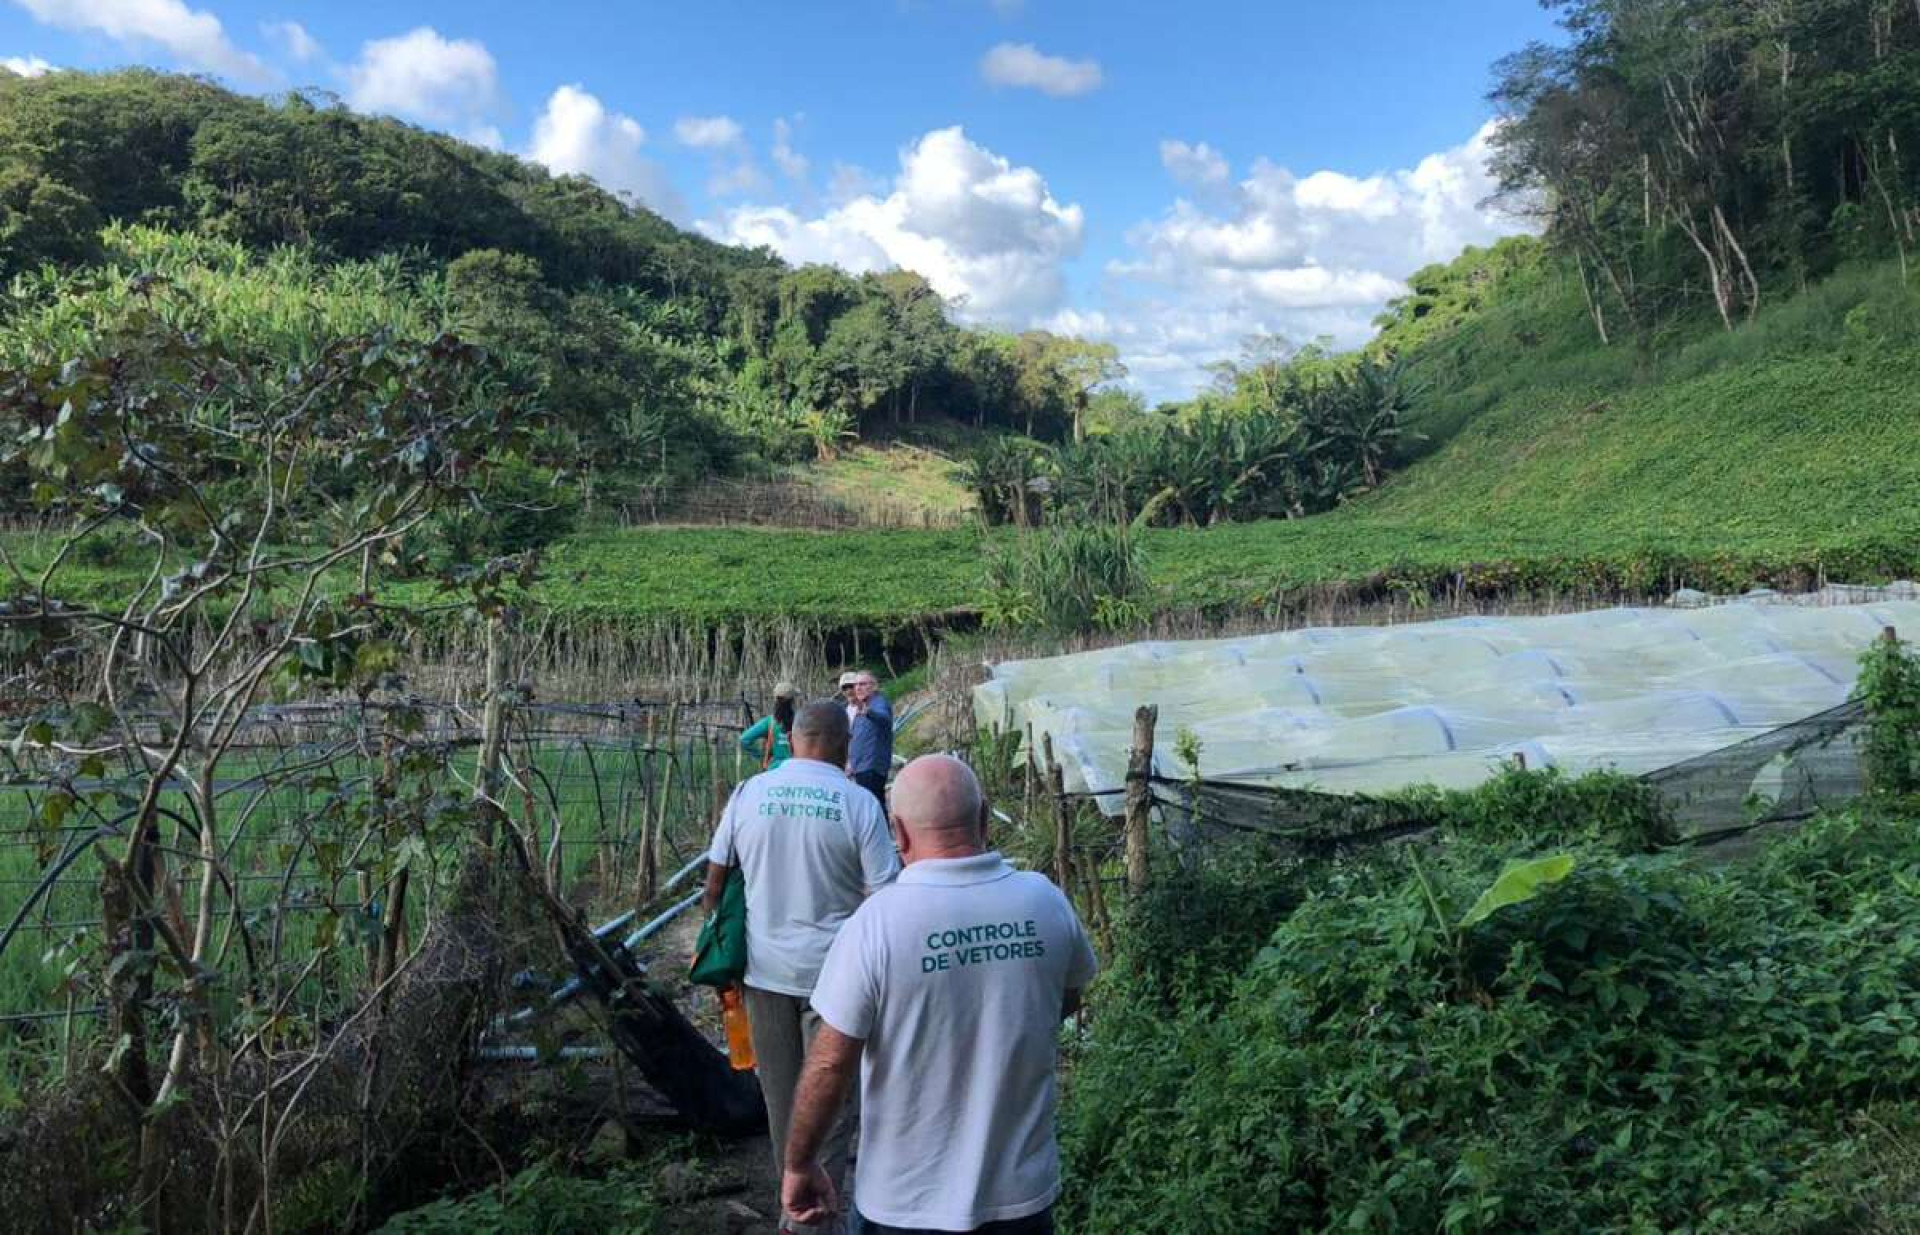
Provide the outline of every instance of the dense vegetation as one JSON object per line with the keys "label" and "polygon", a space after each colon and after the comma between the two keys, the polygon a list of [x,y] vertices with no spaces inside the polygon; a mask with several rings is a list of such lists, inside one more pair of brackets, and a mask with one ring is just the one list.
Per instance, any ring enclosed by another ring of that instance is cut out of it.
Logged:
{"label": "dense vegetation", "polygon": [[[1076,1231],[1643,1229],[1769,1230],[1894,1229],[1915,1219],[1916,1179],[1899,1175],[1920,1116],[1920,1027],[1905,993],[1920,974],[1913,821],[1865,811],[1827,817],[1748,863],[1722,868],[1592,845],[1575,848],[1565,881],[1468,927],[1462,913],[1527,846],[1454,836],[1431,852],[1307,868],[1187,874],[1134,923],[1096,1009],[1098,1033],[1078,1055],[1064,1117],[1068,1223]],[[1241,912],[1197,913],[1193,902],[1210,898]],[[1511,820],[1523,828],[1556,817],[1549,813]]]}
{"label": "dense vegetation", "polygon": [[1113,431],[1050,447],[1006,437],[981,446],[970,460],[969,477],[980,512],[989,522],[1028,526],[1050,517],[1086,522],[1208,526],[1232,519],[1299,518],[1322,512],[1378,486],[1399,449],[1403,417],[1414,398],[1399,363],[1383,365],[1363,356],[1351,364],[1310,366],[1296,361],[1261,370],[1261,396],[1248,407],[1220,406],[1206,399],[1169,417],[1130,416]]}
{"label": "dense vegetation", "polygon": [[337,341],[339,329],[374,321],[413,336],[452,329],[502,355],[535,386],[552,419],[548,457],[577,475],[586,507],[775,461],[830,457],[856,435],[933,411],[1045,438],[1081,428],[1098,388],[1123,373],[1112,348],[1035,331],[1019,335],[959,329],[927,281],[905,270],[856,278],[831,267],[788,268],[767,252],[727,248],[680,229],[578,177],[553,177],[521,160],[295,94],[273,102],[237,96],[198,80],[134,71],[100,76],[61,72],[30,80],[0,72],[0,279],[14,277],[0,305],[7,342],[0,363],[61,362],[109,328],[131,284],[157,274],[192,288],[192,311],[261,364],[290,364]]}
{"label": "dense vegetation", "polygon": [[1570,38],[1563,46],[1533,45],[1499,63],[1493,98],[1508,117],[1495,139],[1504,188],[1540,213],[1551,245],[1571,258],[1596,335],[1653,352],[1709,305],[1724,330],[1753,317],[1764,303],[1862,255],[1896,254],[1904,275],[1920,221],[1920,54],[1920,9],[1883,0],[1789,0],[1742,4],[1719,0],[1550,0]]}

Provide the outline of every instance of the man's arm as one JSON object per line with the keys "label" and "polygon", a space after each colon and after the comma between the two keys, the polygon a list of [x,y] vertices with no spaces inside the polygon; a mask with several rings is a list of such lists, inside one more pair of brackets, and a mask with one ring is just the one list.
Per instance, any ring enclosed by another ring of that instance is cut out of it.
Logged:
{"label": "man's arm", "polygon": [[709,858],[707,864],[701,905],[704,913],[711,915],[720,901],[727,877],[732,868],[718,863]]}
{"label": "man's arm", "polygon": [[1070,1018],[1083,1006],[1083,991],[1078,988],[1070,988],[1065,991],[1061,1017],[1063,1021]]}
{"label": "man's arm", "polygon": [[819,1151],[852,1086],[864,1042],[846,1035],[823,1022],[816,1034],[797,1087],[787,1143],[784,1149],[783,1205],[798,1223],[813,1225],[824,1221],[838,1210],[838,1198],[832,1181],[818,1162]]}

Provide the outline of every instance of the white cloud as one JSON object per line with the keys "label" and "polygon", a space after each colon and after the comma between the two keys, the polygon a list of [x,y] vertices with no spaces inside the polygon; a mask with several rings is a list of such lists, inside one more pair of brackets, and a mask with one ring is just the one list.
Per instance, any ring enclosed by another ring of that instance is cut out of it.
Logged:
{"label": "white cloud", "polygon": [[809,160],[794,149],[792,143],[794,123],[784,118],[776,118],[773,123],[774,141],[771,150],[771,158],[785,176],[796,182],[804,181],[809,171]]}
{"label": "white cloud", "polygon": [[262,33],[289,57],[298,63],[305,64],[326,59],[324,49],[298,21],[285,20],[261,23]]}
{"label": "white cloud", "polygon": [[1225,157],[1205,142],[1192,145],[1179,140],[1162,140],[1159,149],[1162,165],[1177,182],[1198,187],[1213,187],[1225,184],[1230,176],[1230,166]]}
{"label": "white cloud", "polygon": [[385,112],[439,126],[474,125],[479,117],[495,109],[499,102],[498,70],[492,54],[477,40],[446,38],[430,27],[419,27],[405,34],[364,43],[358,60],[347,71],[349,103],[362,111]]}
{"label": "white cloud", "polygon": [[54,66],[49,62],[37,56],[30,55],[25,57],[10,57],[0,58],[0,67],[19,76],[31,78],[41,76],[53,70]]}
{"label": "white cloud", "polygon": [[720,149],[740,145],[743,133],[741,125],[730,117],[722,115],[704,117],[694,116],[682,117],[675,121],[674,134],[681,144],[698,149]]}
{"label": "white cloud", "polygon": [[1324,169],[1301,177],[1263,158],[1237,183],[1230,182],[1224,159],[1204,144],[1162,143],[1161,159],[1177,180],[1211,192],[1206,204],[1179,198],[1160,216],[1129,231],[1127,256],[1108,264],[1101,314],[1076,322],[1085,332],[1117,343],[1135,379],[1153,397],[1181,396],[1203,383],[1206,362],[1233,357],[1242,338],[1272,332],[1303,342],[1327,335],[1339,346],[1356,346],[1371,335],[1371,321],[1388,300],[1404,292],[1403,278],[1422,265],[1450,259],[1468,244],[1483,244],[1524,229],[1522,222],[1483,205],[1496,187],[1486,167],[1492,123],[1460,146],[1428,155],[1413,167],[1360,177]]}
{"label": "white cloud", "polygon": [[72,32],[99,34],[129,45],[159,47],[188,68],[227,76],[246,84],[265,84],[274,76],[261,60],[231,44],[219,19],[210,13],[191,9],[181,0],[15,0],[39,22]]}
{"label": "white cloud", "polygon": [[711,197],[745,196],[764,192],[769,187],[767,179],[757,164],[750,158],[743,158],[716,168],[709,178],[707,184],[707,192]]}
{"label": "white cloud", "polygon": [[656,212],[677,220],[685,218],[685,204],[661,168],[641,153],[648,137],[640,124],[628,116],[608,111],[598,98],[577,85],[564,85],[554,91],[535,123],[531,157],[556,173],[587,175],[608,190],[635,198]]}
{"label": "white cloud", "polygon": [[843,204],[863,196],[884,194],[888,187],[885,178],[857,165],[837,160],[832,165],[826,192],[828,200],[835,204]]}
{"label": "white cloud", "polygon": [[[785,206],[741,206],[702,226],[711,236],[735,243],[769,246],[792,262],[830,262],[856,272],[902,267],[921,273],[969,319],[1025,327],[1059,310],[1065,294],[1063,264],[1080,250],[1084,227],[1082,208],[1057,202],[1038,171],[1018,166],[969,140],[958,126],[928,133],[902,152],[899,172],[885,197],[875,190],[846,197],[828,211],[810,219]],[[848,173],[836,168],[836,182]]]}
{"label": "white cloud", "polygon": [[1103,75],[1100,65],[1092,59],[1075,61],[1042,53],[1032,45],[1007,42],[996,45],[981,59],[980,70],[983,78],[993,86],[1036,89],[1053,97],[1067,97],[1087,94],[1102,85]]}

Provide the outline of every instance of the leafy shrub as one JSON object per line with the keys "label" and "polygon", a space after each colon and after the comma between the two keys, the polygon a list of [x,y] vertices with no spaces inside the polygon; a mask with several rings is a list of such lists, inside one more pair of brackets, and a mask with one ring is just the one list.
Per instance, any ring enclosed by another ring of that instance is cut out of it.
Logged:
{"label": "leafy shrub", "polygon": [[1040,627],[1065,631],[1091,628],[1118,629],[1137,623],[1146,615],[1148,586],[1144,555],[1129,529],[1122,527],[1054,523],[1039,531],[1001,544],[988,543],[986,555],[987,602],[984,607],[987,625],[998,628]]}
{"label": "leafy shrub", "polygon": [[1304,900],[1311,867],[1290,863],[1262,838],[1250,836],[1227,841],[1180,862],[1162,862],[1146,892],[1129,902],[1121,927],[1119,955],[1132,976],[1163,1005],[1170,1008],[1215,1000],[1230,989],[1238,974],[1267,941],[1276,926]]}
{"label": "leafy shrub", "polygon": [[551,473],[516,460],[496,466],[486,480],[485,493],[471,505],[437,513],[429,523],[432,551],[451,561],[471,561],[543,548],[575,530],[581,507],[579,491]]}
{"label": "leafy shrub", "polygon": [[381,1228],[383,1235],[637,1235],[656,1230],[661,1212],[652,1197],[646,1177],[636,1169],[617,1170],[597,1179],[568,1176],[550,1163],[539,1163],[520,1172],[504,1185],[460,1199],[443,1199],[398,1215]]}
{"label": "leafy shrub", "polygon": [[1674,824],[1659,794],[1644,779],[1608,772],[1596,772],[1569,779],[1557,769],[1527,770],[1509,766],[1481,786],[1465,791],[1411,790],[1400,796],[1453,836],[1516,848],[1554,847],[1573,842],[1590,842],[1624,853],[1649,852],[1674,840]]}
{"label": "leafy shrub", "polygon": [[1844,814],[1819,820],[1742,867],[1704,868],[1672,856],[1623,856],[1586,848],[1565,880],[1449,938],[1433,928],[1434,903],[1456,918],[1507,863],[1505,848],[1455,839],[1424,863],[1432,898],[1396,854],[1318,871],[1314,893],[1281,923],[1223,1000],[1189,999],[1170,1011],[1144,965],[1116,964],[1092,1034],[1077,1050],[1062,1119],[1065,1227],[1076,1231],[1391,1230],[1853,1229],[1861,1218],[1870,1142],[1853,1114],[1876,1102],[1887,1112],[1920,1111],[1920,1022],[1909,995],[1920,975],[1920,856],[1907,821]]}
{"label": "leafy shrub", "polygon": [[1875,641],[1860,657],[1860,672],[1853,695],[1865,705],[1869,719],[1863,756],[1870,785],[1877,792],[1898,795],[1920,794],[1920,658],[1909,645],[1893,637]]}

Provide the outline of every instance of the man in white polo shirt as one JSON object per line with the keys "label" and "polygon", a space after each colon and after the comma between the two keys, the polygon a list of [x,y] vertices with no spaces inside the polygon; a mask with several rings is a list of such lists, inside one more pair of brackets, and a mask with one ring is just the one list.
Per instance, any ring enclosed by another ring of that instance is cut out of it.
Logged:
{"label": "man in white polo shirt", "polygon": [[[850,730],[841,704],[823,701],[805,706],[796,714],[791,733],[792,757],[776,769],[751,778],[736,791],[716,831],[709,853],[704,905],[710,914],[719,900],[729,868],[739,866],[744,876],[747,922],[745,1001],[776,1166],[780,1163],[799,1071],[820,1020],[807,1005],[822,964],[837,933],[866,897],[894,879],[900,865],[878,803],[844,774]],[[840,1173],[850,1132],[844,1119],[822,1130],[828,1168]],[[795,1223],[789,1229],[805,1233],[813,1228]]]}
{"label": "man in white polo shirt", "polygon": [[820,1151],[859,1065],[861,1128],[853,1198],[869,1232],[972,1231],[1019,1235],[1048,1233],[1060,1178],[1054,1127],[1058,1028],[1098,968],[1093,951],[1068,899],[1042,875],[1017,871],[985,846],[984,796],[970,768],[950,756],[926,756],[911,763],[893,783],[893,824],[906,869],[853,915],[834,943],[812,997],[822,1022],[803,1072],[785,1152],[783,1208],[805,1221],[823,1221],[839,1208],[837,1187],[821,1164]]}

